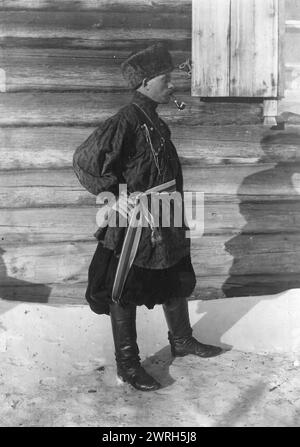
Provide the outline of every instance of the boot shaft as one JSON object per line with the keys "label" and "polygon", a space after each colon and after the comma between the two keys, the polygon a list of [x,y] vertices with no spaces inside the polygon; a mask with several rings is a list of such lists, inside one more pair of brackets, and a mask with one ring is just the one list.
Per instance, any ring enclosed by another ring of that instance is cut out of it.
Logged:
{"label": "boot shaft", "polygon": [[172,346],[173,342],[183,340],[191,337],[192,333],[192,329],[190,323],[188,305],[187,301],[184,297],[180,299],[176,299],[167,304],[163,304],[163,308],[167,324],[169,330],[168,334],[169,340]]}
{"label": "boot shaft", "polygon": [[117,366],[117,376],[124,382],[128,382],[135,388],[142,391],[153,391],[159,389],[161,385],[143,369],[140,363],[139,350],[137,343],[136,320],[136,306],[130,304],[123,306],[115,303],[110,306],[110,310],[112,329],[115,348],[115,354]]}
{"label": "boot shaft", "polygon": [[139,350],[137,343],[136,320],[136,306],[129,304],[125,306],[116,303],[110,304],[110,313],[113,337],[115,349],[115,354],[117,366],[120,371],[128,369],[136,368],[140,365]]}

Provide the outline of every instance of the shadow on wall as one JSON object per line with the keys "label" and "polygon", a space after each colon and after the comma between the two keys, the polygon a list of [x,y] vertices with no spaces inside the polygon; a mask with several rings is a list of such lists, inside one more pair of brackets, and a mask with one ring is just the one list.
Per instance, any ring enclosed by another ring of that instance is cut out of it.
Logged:
{"label": "shadow on wall", "polygon": [[39,303],[47,303],[51,292],[51,288],[45,284],[41,284],[33,283],[22,280],[12,277],[8,277],[7,269],[3,257],[5,250],[0,247],[0,299],[12,301],[34,302]]}
{"label": "shadow on wall", "polygon": [[[260,143],[264,153],[261,162],[275,164],[271,169],[265,170],[245,178],[238,191],[238,196],[240,200],[239,209],[246,222],[240,234],[227,241],[224,246],[233,258],[233,262],[229,272],[229,276],[221,288],[225,297],[268,295],[275,294],[289,289],[300,288],[300,163],[300,133],[292,132],[282,132],[265,136]],[[251,195],[249,199],[249,190]]]}

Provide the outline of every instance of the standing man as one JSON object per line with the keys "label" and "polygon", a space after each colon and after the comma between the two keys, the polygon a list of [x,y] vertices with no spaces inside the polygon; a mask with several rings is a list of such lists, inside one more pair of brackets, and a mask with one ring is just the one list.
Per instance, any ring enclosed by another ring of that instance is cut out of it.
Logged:
{"label": "standing man", "polygon": [[[220,348],[200,343],[192,335],[192,330],[189,319],[187,299],[194,289],[196,282],[190,256],[190,241],[186,236],[187,228],[183,221],[181,227],[175,226],[170,218],[170,227],[163,227],[160,219],[157,227],[149,225],[142,228],[135,253],[124,227],[108,225],[97,232],[98,245],[89,268],[88,283],[86,298],[92,310],[97,313],[110,315],[114,342],[118,377],[135,388],[144,391],[151,391],[160,388],[160,384],[144,370],[140,363],[136,329],[136,306],[144,305],[151,309],[157,304],[162,304],[169,330],[168,336],[173,356],[183,356],[193,354],[202,357],[209,357],[217,355],[221,352]],[[95,130],[91,136],[75,151],[73,162],[74,169],[79,180],[87,190],[96,195],[105,191],[113,194],[119,198],[119,185],[126,185],[129,194],[139,191],[143,193],[155,187],[163,189],[165,184],[174,184],[177,192],[183,197],[183,183],[181,165],[175,148],[170,138],[170,131],[168,127],[157,114],[157,105],[169,103],[174,87],[171,80],[171,73],[174,67],[170,53],[164,45],[158,44],[147,48],[129,57],[122,65],[122,73],[131,88],[135,90],[132,101],[104,123],[102,127]],[[128,216],[136,204],[131,200],[127,209],[119,207],[119,212]],[[128,273],[124,274],[130,254],[134,259]],[[171,207],[170,212],[173,218],[175,208]],[[126,245],[123,237],[127,237]]]}

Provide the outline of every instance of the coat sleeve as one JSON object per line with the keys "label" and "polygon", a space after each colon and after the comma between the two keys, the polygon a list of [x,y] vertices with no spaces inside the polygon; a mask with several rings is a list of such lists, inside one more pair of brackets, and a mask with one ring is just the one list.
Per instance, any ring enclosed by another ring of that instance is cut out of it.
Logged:
{"label": "coat sleeve", "polygon": [[107,120],[102,127],[95,130],[82,145],[78,147],[73,156],[73,168],[81,184],[92,194],[97,195],[104,191],[108,191],[118,195],[118,184],[125,182],[122,176],[124,157],[124,148],[128,139],[130,138],[130,126],[124,114],[118,114]]}

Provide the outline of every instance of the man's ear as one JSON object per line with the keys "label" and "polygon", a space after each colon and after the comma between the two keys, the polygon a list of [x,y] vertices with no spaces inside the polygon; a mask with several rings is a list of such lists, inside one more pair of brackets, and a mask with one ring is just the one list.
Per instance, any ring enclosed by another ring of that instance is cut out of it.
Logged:
{"label": "man's ear", "polygon": [[146,78],[144,78],[142,82],[142,86],[145,87],[148,85],[148,79]]}

